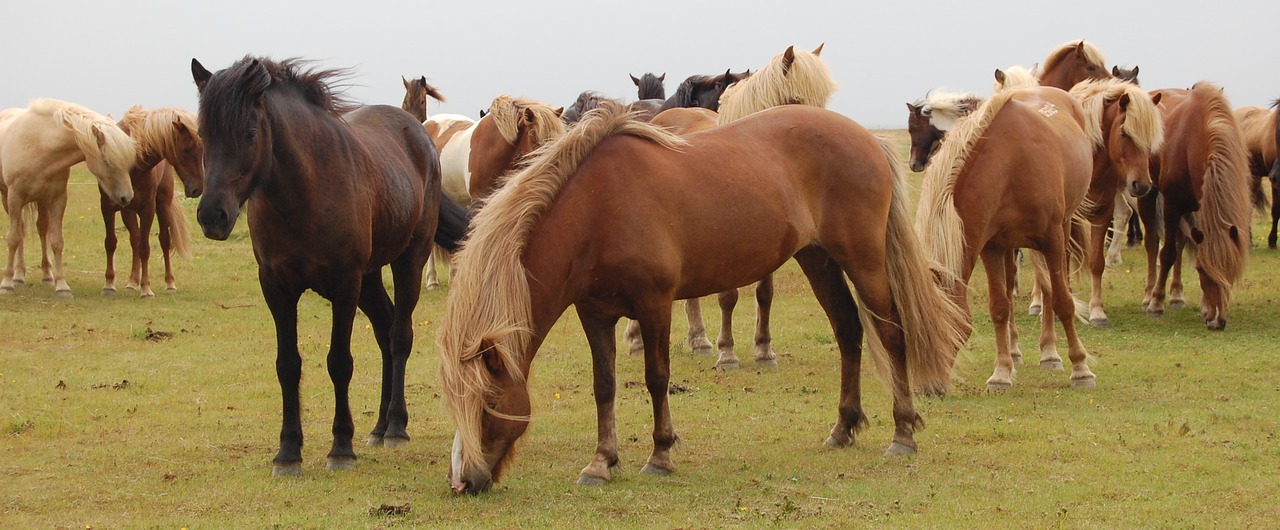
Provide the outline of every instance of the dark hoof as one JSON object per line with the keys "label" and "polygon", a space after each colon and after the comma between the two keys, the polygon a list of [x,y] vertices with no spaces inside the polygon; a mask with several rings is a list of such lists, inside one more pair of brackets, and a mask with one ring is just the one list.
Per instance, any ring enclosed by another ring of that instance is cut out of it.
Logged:
{"label": "dark hoof", "polygon": [[899,456],[912,455],[916,453],[916,449],[901,443],[894,441],[887,449],[884,455],[886,457],[894,457]]}
{"label": "dark hoof", "polygon": [[1112,325],[1109,319],[1102,318],[1104,319],[1091,319],[1089,324],[1093,327],[1097,329],[1111,329]]}
{"label": "dark hoof", "polygon": [[647,463],[641,470],[642,473],[661,476],[667,476],[674,472],[672,469],[667,469],[660,467],[656,466],[651,463]]}
{"label": "dark hoof", "polygon": [[342,456],[338,457],[330,456],[328,460],[326,468],[330,471],[343,471],[353,469],[356,464],[356,458],[351,456]]}
{"label": "dark hoof", "polygon": [[576,482],[577,485],[590,486],[600,486],[608,484],[609,480],[603,477],[583,474],[579,476]]}
{"label": "dark hoof", "polygon": [[1054,360],[1044,360],[1040,361],[1040,369],[1047,371],[1063,371],[1064,367],[1061,360]]}
{"label": "dark hoof", "polygon": [[297,477],[302,475],[302,462],[289,462],[285,463],[277,462],[273,462],[272,475],[274,477]]}

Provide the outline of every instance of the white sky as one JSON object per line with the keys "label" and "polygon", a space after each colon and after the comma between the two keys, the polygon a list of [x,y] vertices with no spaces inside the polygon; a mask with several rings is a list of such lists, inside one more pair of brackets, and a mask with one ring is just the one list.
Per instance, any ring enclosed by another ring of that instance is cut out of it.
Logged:
{"label": "white sky", "polygon": [[631,101],[637,93],[627,74],[666,73],[668,96],[686,76],[756,69],[792,43],[808,50],[825,41],[824,57],[841,87],[829,107],[873,128],[905,128],[905,103],[936,87],[988,94],[994,68],[1040,62],[1056,44],[1085,37],[1106,52],[1110,64],[1139,65],[1144,88],[1186,87],[1203,78],[1222,84],[1234,105],[1266,105],[1280,95],[1280,63],[1273,57],[1279,41],[1280,2],[1273,0],[1203,2],[1179,0],[1149,3],[1085,0],[1052,2],[1052,7],[1021,1],[936,2],[921,0],[862,2],[764,1],[612,2],[568,0],[522,1],[244,1],[193,2],[178,0],[11,0],[4,5],[0,44],[0,108],[25,106],[34,97],[55,97],[119,116],[129,105],[197,107],[188,64],[193,56],[214,72],[247,54],[315,59],[323,67],[354,67],[356,74],[348,93],[355,101],[399,105],[404,93],[400,78],[424,75],[450,99],[428,110],[476,116],[499,93],[530,97],[558,106],[571,104],[580,91],[591,89]]}

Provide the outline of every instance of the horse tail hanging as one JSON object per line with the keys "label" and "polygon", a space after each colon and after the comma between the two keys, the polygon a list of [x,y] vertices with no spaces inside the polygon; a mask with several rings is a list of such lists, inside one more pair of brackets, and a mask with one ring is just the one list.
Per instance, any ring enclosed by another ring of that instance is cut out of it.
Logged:
{"label": "horse tail hanging", "polygon": [[[883,141],[879,141],[894,181],[886,234],[887,271],[892,298],[899,317],[906,348],[906,365],[911,387],[917,391],[932,394],[945,393],[949,387],[954,359],[967,340],[972,328],[970,316],[938,285],[921,248],[910,219],[909,195],[901,161],[895,151]],[[859,311],[870,350],[883,377],[890,378],[888,353],[883,348],[870,319],[878,317],[864,310]]]}
{"label": "horse tail hanging", "polygon": [[168,227],[170,241],[172,246],[172,250],[184,258],[188,259],[192,259],[191,240],[191,236],[186,217],[180,203],[180,196],[175,192],[172,199],[169,204],[165,206],[169,211],[172,222]]}
{"label": "horse tail hanging", "polygon": [[1068,269],[1071,274],[1079,274],[1083,270],[1088,258],[1088,251],[1090,244],[1092,225],[1087,216],[1091,212],[1098,210],[1097,206],[1086,198],[1071,215],[1069,223],[1065,248],[1067,253],[1068,263]]}
{"label": "horse tail hanging", "polygon": [[450,252],[456,251],[461,244],[471,220],[470,213],[443,193],[441,193],[441,202],[439,210],[439,221],[434,237],[434,242]]}
{"label": "horse tail hanging", "polygon": [[1249,171],[1243,142],[1230,104],[1217,86],[1203,81],[1193,86],[1191,100],[1182,106],[1194,105],[1202,110],[1208,153],[1204,169],[1204,177],[1198,227],[1204,237],[1197,254],[1197,267],[1223,287],[1225,302],[1230,300],[1230,287],[1242,277],[1250,247],[1250,200],[1247,180]]}

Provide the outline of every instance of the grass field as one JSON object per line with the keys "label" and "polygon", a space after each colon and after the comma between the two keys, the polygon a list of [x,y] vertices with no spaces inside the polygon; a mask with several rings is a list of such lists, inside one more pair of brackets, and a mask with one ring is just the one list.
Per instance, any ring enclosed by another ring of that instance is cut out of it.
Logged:
{"label": "grass field", "polygon": [[[1072,391],[1065,373],[1023,366],[1011,391],[984,391],[994,354],[983,279],[975,277],[972,298],[977,329],[960,361],[959,380],[948,397],[916,399],[929,428],[917,434],[921,452],[915,457],[885,459],[893,428],[887,393],[868,369],[864,403],[872,422],[855,447],[835,451],[821,446],[835,418],[839,359],[831,332],[798,267],[789,263],[778,274],[773,324],[779,367],[716,373],[711,357],[695,357],[683,346],[673,351],[673,381],[686,391],[673,395],[670,405],[681,442],[674,454],[676,474],[661,478],[638,473],[650,450],[652,422],[640,358],[620,355],[618,418],[624,473],[607,487],[578,487],[572,483],[595,449],[595,424],[588,347],[570,310],[539,352],[531,382],[535,419],[513,469],[491,494],[454,498],[445,484],[452,431],[440,402],[434,333],[444,307],[444,291],[426,292],[416,316],[418,341],[408,376],[411,444],[398,450],[359,447],[357,469],[334,474],[324,469],[334,399],[324,365],[329,319],[326,302],[310,293],[300,306],[300,339],[304,360],[304,477],[275,480],[269,475],[280,423],[272,321],[261,297],[244,220],[227,243],[195,237],[195,259],[177,261],[178,291],[140,300],[133,291],[102,298],[103,236],[95,186],[83,168],[76,168],[65,226],[67,276],[76,298],[62,301],[37,281],[0,300],[0,518],[0,528],[368,528],[460,526],[516,528],[643,527],[700,528],[723,527],[1236,527],[1275,526],[1280,510],[1272,500],[1280,490],[1280,328],[1280,254],[1257,241],[1245,279],[1237,289],[1227,332],[1208,332],[1199,320],[1197,281],[1188,277],[1189,308],[1148,319],[1139,308],[1145,265],[1136,248],[1105,276],[1113,330],[1082,329],[1082,338],[1096,360],[1097,389]],[[381,365],[365,318],[357,316],[353,346],[356,358],[352,394],[358,438],[373,427]],[[742,355],[750,341],[751,303],[743,303],[736,332]],[[1023,314],[1018,320],[1028,358],[1035,360],[1034,319]],[[410,505],[406,514],[374,515],[371,508]],[[673,332],[682,336],[687,327],[678,310]],[[193,228],[196,200],[185,202]],[[718,316],[708,310],[709,328],[718,329]],[[26,261],[39,263],[31,243]]]}

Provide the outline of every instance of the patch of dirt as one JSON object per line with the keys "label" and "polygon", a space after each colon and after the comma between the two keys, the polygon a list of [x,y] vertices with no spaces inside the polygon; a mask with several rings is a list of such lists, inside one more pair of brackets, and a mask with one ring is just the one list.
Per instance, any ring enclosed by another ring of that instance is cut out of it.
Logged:
{"label": "patch of dirt", "polygon": [[378,507],[369,507],[369,516],[402,516],[408,514],[411,509],[411,503],[406,502],[404,505],[397,505],[383,504]]}
{"label": "patch of dirt", "polygon": [[121,390],[129,387],[131,383],[127,379],[117,383],[101,383],[92,385],[91,388],[95,389],[110,388],[117,390]]}
{"label": "patch of dirt", "polygon": [[145,329],[144,339],[148,341],[157,342],[170,339],[175,335],[171,332],[154,330],[149,326]]}

